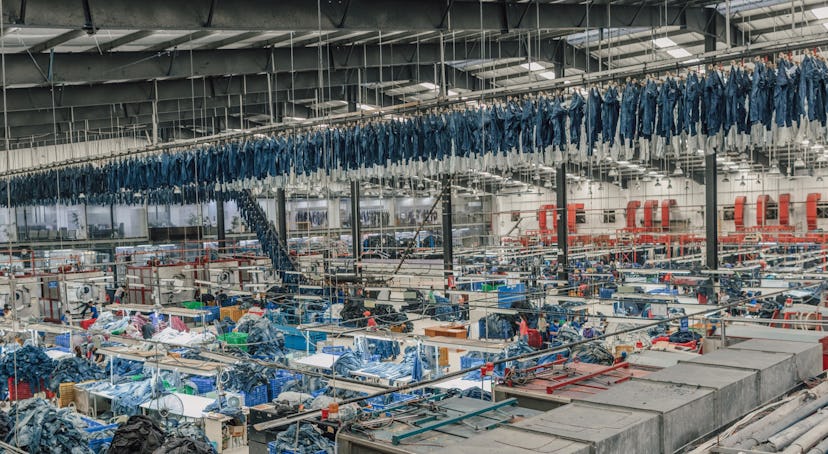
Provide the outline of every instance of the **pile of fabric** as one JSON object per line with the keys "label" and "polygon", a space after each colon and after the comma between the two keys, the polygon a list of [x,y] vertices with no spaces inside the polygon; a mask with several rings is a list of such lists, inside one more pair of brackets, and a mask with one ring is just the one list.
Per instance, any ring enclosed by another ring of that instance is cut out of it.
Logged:
{"label": "pile of fabric", "polygon": [[61,383],[77,383],[89,380],[95,380],[107,377],[105,371],[96,364],[82,358],[74,357],[66,357],[66,358],[56,361],[56,365],[49,379],[47,385],[50,390],[57,392]]}
{"label": "pile of fabric", "polygon": [[336,375],[344,377],[349,377],[353,371],[360,369],[363,365],[361,360],[354,352],[349,350],[340,356],[334,363],[332,367]]}
{"label": "pile of fabric", "polygon": [[130,317],[120,317],[116,316],[111,312],[107,311],[101,313],[96,321],[89,329],[89,331],[101,331],[117,335],[124,333],[130,323]]}
{"label": "pile of fabric", "polygon": [[236,332],[241,332],[248,333],[247,341],[248,345],[248,350],[251,355],[270,359],[283,357],[285,353],[285,343],[284,334],[267,318],[251,314],[247,314],[237,321]]}
{"label": "pile of fabric", "polygon": [[166,438],[164,431],[149,417],[141,415],[130,416],[127,422],[121,425],[115,433],[107,454],[154,454],[156,450],[162,446]]}
{"label": "pile of fabric", "polygon": [[[135,361],[118,358],[113,358],[107,365],[105,369],[106,375],[114,375],[114,381],[117,383],[123,380],[129,380],[131,377],[142,373],[144,365],[142,362]],[[110,372],[112,368],[114,371]]]}
{"label": "pile of fabric", "polygon": [[501,314],[490,314],[485,317],[480,319],[478,323],[480,335],[481,339],[487,338],[492,339],[508,339],[514,336],[515,328],[510,318]]}
{"label": "pile of fabric", "polygon": [[297,425],[293,424],[288,427],[288,429],[280,433],[275,440],[268,445],[272,448],[271,452],[289,452],[297,454],[315,454],[321,451],[325,451],[329,453],[334,453],[334,444],[322,435],[313,425],[306,423],[300,423],[297,435]]}
{"label": "pile of fabric", "polygon": [[235,391],[251,392],[254,388],[260,385],[267,385],[270,379],[274,378],[277,374],[276,369],[272,369],[264,366],[253,363],[241,363],[233,366],[233,369],[222,375],[222,380],[224,389]]}
{"label": "pile of fabric", "polygon": [[[139,405],[152,399],[153,391],[152,379],[137,381],[128,381],[124,383],[113,385],[107,381],[93,382],[88,384],[80,385],[89,391],[105,392],[112,396],[112,404],[111,408],[114,414],[125,415],[134,415],[140,412]],[[159,379],[155,385],[155,393],[158,394],[164,389],[162,380]]]}
{"label": "pile of fabric", "polygon": [[215,336],[211,333],[206,331],[193,332],[183,331],[179,331],[171,327],[167,327],[152,336],[152,340],[174,345],[189,346],[199,345],[209,343],[215,340]]}
{"label": "pile of fabric", "polygon": [[6,442],[32,454],[94,454],[88,445],[87,435],[78,429],[82,424],[77,413],[70,409],[57,409],[44,400],[38,398],[22,401],[13,406],[8,416],[8,420],[12,424],[5,439]]}
{"label": "pile of fabric", "polygon": [[41,348],[28,345],[4,355],[0,359],[0,390],[6,390],[9,378],[16,378],[17,380],[29,383],[33,391],[40,390],[41,384],[45,379],[51,375],[55,366],[54,362]]}

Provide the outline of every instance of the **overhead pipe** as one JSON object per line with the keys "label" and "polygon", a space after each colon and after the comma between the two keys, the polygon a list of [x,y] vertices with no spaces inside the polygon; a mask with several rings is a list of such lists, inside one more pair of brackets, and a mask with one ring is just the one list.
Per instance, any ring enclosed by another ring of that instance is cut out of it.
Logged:
{"label": "overhead pipe", "polygon": [[[806,398],[813,399],[828,395],[828,382],[824,382],[819,385],[809,390],[801,396],[799,396],[779,406],[769,414],[763,418],[752,423],[722,441],[722,446],[729,447],[734,447],[750,437],[754,433],[775,422],[790,414],[802,406]],[[776,431],[769,435],[774,435],[780,431]]]}
{"label": "overhead pipe", "polygon": [[768,442],[773,446],[776,451],[779,451],[786,448],[811,429],[828,417],[827,415],[820,411],[808,417],[773,436],[768,439]]}
{"label": "overhead pipe", "polygon": [[818,410],[828,405],[828,394],[800,407],[784,417],[776,423],[772,423],[761,426],[748,438],[742,441],[738,447],[742,449],[751,449],[763,442],[775,434],[787,428]]}
{"label": "overhead pipe", "polygon": [[786,454],[799,454],[804,453],[812,447],[828,436],[828,417],[824,417],[820,423],[808,431],[781,453]]}

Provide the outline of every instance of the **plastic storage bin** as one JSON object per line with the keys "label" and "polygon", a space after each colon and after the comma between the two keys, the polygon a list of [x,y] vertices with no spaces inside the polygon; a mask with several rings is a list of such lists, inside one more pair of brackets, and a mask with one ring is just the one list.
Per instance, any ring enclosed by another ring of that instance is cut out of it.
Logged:
{"label": "plastic storage bin", "polygon": [[265,385],[260,385],[255,387],[248,393],[244,392],[240,392],[244,397],[244,406],[250,407],[262,404],[268,402],[268,387]]}

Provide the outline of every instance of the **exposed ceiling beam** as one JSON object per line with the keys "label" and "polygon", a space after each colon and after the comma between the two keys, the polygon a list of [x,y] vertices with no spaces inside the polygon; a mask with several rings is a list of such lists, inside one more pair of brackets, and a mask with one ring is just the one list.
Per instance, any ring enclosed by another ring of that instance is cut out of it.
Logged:
{"label": "exposed ceiling beam", "polygon": [[262,34],[262,32],[255,32],[251,31],[238,34],[232,36],[221,40],[210,42],[202,46],[197,48],[197,50],[206,50],[219,49],[228,45],[247,40],[253,38]]}
{"label": "exposed ceiling beam", "polygon": [[[503,2],[454,1],[447,4],[445,0],[351,0],[347,2],[321,2],[321,30],[380,30],[385,31],[465,30],[504,31],[537,30],[537,23],[548,29],[567,28],[583,28],[586,24],[586,8],[578,4],[539,4],[532,2]],[[211,2],[172,2],[168,0],[109,0],[90,4],[90,12],[97,30],[127,30],[144,29],[167,30],[199,30],[205,27],[227,30],[278,30],[317,31],[320,27],[316,4],[305,0],[236,0],[232,2],[217,2],[211,10]],[[25,2],[4,2],[4,17],[16,18],[19,26],[73,29],[88,23],[81,3],[61,0],[29,0]],[[613,5],[610,11],[604,4],[593,4],[589,10],[590,25],[617,27],[651,26],[663,22],[664,17],[675,22],[685,12],[695,8],[655,5]]]}
{"label": "exposed ceiling beam", "polygon": [[[54,86],[54,96],[50,87],[7,89],[7,111],[48,110],[53,106],[61,108],[150,102],[154,97],[156,83],[150,81],[113,84],[79,85]],[[195,79],[157,80],[158,101],[199,99],[205,97],[249,95],[268,92],[267,75],[258,74],[243,76],[220,76]],[[424,82],[440,83],[435,79],[433,64],[419,66],[413,65],[362,70],[337,70],[325,74],[324,82],[330,86],[323,94],[327,98],[328,91],[335,93],[344,86],[376,83],[380,81],[417,80],[411,83]],[[319,88],[318,72],[305,71],[292,74],[281,73],[271,77],[271,88],[274,99],[289,99],[292,90],[302,91]],[[447,88],[479,89],[478,79],[465,73],[447,68]]]}
{"label": "exposed ceiling beam", "polygon": [[213,34],[216,32],[204,30],[200,30],[192,33],[190,33],[145,49],[144,52],[156,52],[177,47],[178,46]]}
{"label": "exposed ceiling beam", "polygon": [[86,33],[82,30],[71,30],[45,41],[34,45],[26,49],[25,53],[37,54],[54,48],[64,43],[82,36]]}
{"label": "exposed ceiling beam", "polygon": [[[142,52],[116,52],[103,55],[96,53],[59,53],[52,55],[38,55],[12,54],[6,56],[6,81],[9,87],[43,84],[42,68],[52,68],[52,84],[64,84],[101,83],[113,80],[121,81],[183,78],[235,74],[257,74],[271,71],[272,67],[278,72],[319,71],[319,49],[303,47],[293,48],[212,50],[195,50],[185,56],[176,51],[157,52],[169,46],[171,41],[155,47],[156,51]],[[354,68],[406,66],[411,64],[440,61],[441,52],[439,43],[422,45],[366,46],[353,45],[324,47],[322,70]],[[558,52],[571,53],[576,56],[574,61],[567,57],[574,67],[583,63],[584,53],[555,39],[542,40],[539,49],[532,49],[533,56],[552,61]],[[446,59],[459,60],[479,57],[479,47],[470,43],[469,47],[444,44],[443,54]],[[527,52],[520,41],[497,42],[498,58],[525,57]]]}
{"label": "exposed ceiling beam", "polygon": [[110,51],[116,48],[147,37],[152,35],[155,31],[147,30],[141,30],[121,37],[96,46],[86,50],[85,52],[89,52],[93,53],[97,52],[102,54]]}

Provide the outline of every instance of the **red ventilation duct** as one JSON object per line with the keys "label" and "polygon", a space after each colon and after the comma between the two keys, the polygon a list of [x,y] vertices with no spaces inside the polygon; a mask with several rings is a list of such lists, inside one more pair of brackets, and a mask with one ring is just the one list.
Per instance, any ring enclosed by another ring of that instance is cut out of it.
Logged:
{"label": "red ventilation duct", "polygon": [[790,216],[791,194],[786,193],[779,195],[778,218],[780,226],[790,226]]}
{"label": "red ventilation duct", "polygon": [[746,200],[746,196],[739,196],[735,198],[734,213],[734,217],[735,229],[738,231],[744,230],[744,220]]}
{"label": "red ventilation duct", "polygon": [[662,231],[670,231],[670,211],[672,208],[677,206],[677,201],[674,199],[666,199],[662,201],[661,208],[662,211],[661,220]]}
{"label": "red ventilation duct", "polygon": [[813,231],[817,230],[818,208],[818,203],[821,199],[821,193],[811,193],[807,195],[806,209],[806,213],[807,225],[808,231]]}
{"label": "red ventilation duct", "polygon": [[644,228],[649,231],[652,231],[653,227],[654,212],[659,202],[656,200],[647,200],[644,205]]}
{"label": "red ventilation duct", "polygon": [[636,229],[636,214],[637,210],[641,205],[640,201],[635,200],[628,202],[626,210],[626,229]]}
{"label": "red ventilation duct", "polygon": [[[541,205],[537,213],[539,228],[541,232],[557,229],[557,218],[556,205],[552,204]],[[552,216],[552,224],[550,229],[548,223],[550,211]]]}
{"label": "red ventilation duct", "polygon": [[768,205],[771,200],[769,195],[763,194],[757,197],[757,203],[756,220],[757,226],[761,227],[766,225],[767,221],[767,209]]}
{"label": "red ventilation duct", "polygon": [[576,204],[568,204],[567,209],[567,217],[568,229],[570,233],[577,233],[577,227],[576,216],[578,210],[583,210],[585,205],[582,203],[578,203]]}

